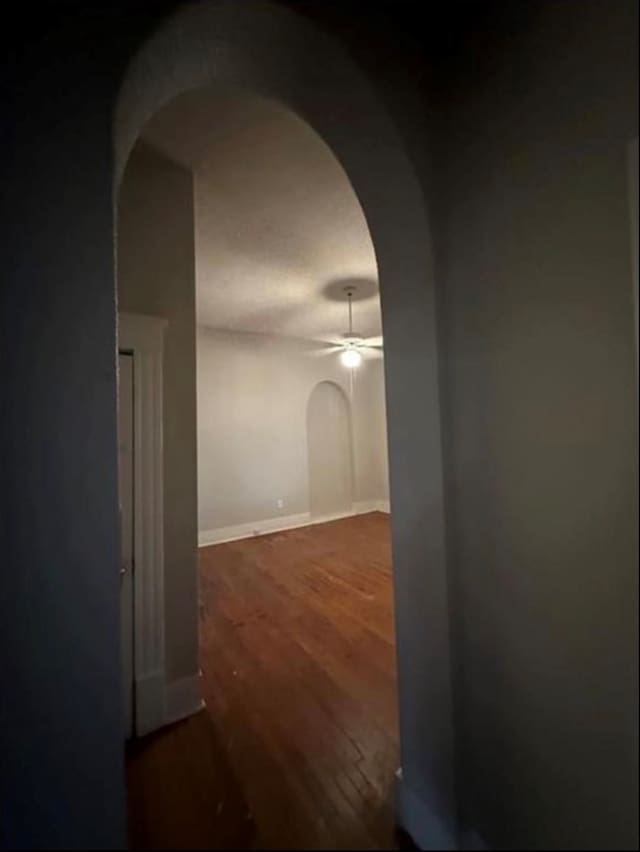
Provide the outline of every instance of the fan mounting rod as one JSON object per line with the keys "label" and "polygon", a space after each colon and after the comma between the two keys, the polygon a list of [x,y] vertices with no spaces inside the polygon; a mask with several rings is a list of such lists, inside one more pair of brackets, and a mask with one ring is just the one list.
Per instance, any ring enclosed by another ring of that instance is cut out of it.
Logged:
{"label": "fan mounting rod", "polygon": [[344,288],[344,291],[348,301],[348,310],[349,328],[348,333],[344,336],[345,340],[350,341],[354,343],[360,339],[360,336],[353,333],[353,319],[352,300],[356,291],[355,287],[350,285]]}

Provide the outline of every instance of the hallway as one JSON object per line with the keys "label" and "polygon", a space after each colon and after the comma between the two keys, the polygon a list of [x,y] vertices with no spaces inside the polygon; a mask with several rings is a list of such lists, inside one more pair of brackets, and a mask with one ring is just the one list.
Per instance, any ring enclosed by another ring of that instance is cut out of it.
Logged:
{"label": "hallway", "polygon": [[[164,826],[189,826],[189,844],[220,847],[220,832],[231,843],[247,843],[246,834],[253,830],[252,848],[389,848],[394,845],[392,803],[398,752],[389,516],[375,513],[200,549],[201,594],[200,609],[201,661],[206,712],[164,734],[166,789],[157,779],[164,765],[152,756],[160,744],[141,749],[129,760],[131,829],[135,847],[183,845],[180,837],[159,836],[153,826],[152,813],[164,814],[177,806],[191,811],[190,816]],[[155,800],[146,799],[147,827],[139,829],[140,801],[146,773],[154,760]],[[229,786],[229,802],[213,803],[211,787],[220,792]],[[208,770],[196,769],[199,754],[210,765]],[[173,757],[169,738],[177,738]],[[247,803],[243,810],[238,785]],[[201,820],[200,835],[192,823]],[[180,767],[175,784],[176,760]]]}

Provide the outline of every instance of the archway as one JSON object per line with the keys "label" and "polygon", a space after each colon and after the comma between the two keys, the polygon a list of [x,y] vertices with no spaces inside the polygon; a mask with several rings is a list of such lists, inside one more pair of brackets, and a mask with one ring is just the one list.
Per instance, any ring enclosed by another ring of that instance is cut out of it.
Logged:
{"label": "archway", "polygon": [[316,518],[350,511],[353,503],[353,457],[351,437],[351,415],[349,402],[343,390],[335,383],[323,380],[315,386],[309,398],[307,409],[307,427],[309,478],[309,501],[311,517]]}
{"label": "archway", "polygon": [[430,843],[450,845],[455,834],[452,709],[439,392],[434,277],[427,213],[418,181],[396,128],[360,70],[330,37],[296,14],[268,2],[225,2],[188,7],[170,19],[144,44],[129,67],[115,108],[115,181],[118,186],[129,153],[144,123],[163,105],[185,91],[217,82],[242,87],[282,102],[308,122],[328,144],[348,174],[367,218],[377,257],[386,348],[385,368],[389,439],[402,760],[400,820],[416,839],[428,837]]}

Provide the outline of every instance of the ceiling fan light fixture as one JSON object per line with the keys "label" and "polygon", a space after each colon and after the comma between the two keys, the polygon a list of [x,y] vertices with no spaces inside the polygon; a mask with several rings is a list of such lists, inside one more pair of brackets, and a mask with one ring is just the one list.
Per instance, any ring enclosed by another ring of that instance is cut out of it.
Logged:
{"label": "ceiling fan light fixture", "polygon": [[358,368],[362,361],[361,353],[355,347],[349,347],[340,353],[340,360],[343,366],[350,369]]}

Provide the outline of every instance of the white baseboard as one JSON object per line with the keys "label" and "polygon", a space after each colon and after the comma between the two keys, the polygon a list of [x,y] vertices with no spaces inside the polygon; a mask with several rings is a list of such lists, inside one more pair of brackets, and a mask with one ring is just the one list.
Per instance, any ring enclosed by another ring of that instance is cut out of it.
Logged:
{"label": "white baseboard", "polygon": [[210,530],[199,532],[198,539],[199,547],[232,541],[253,536],[263,535],[284,530],[305,526],[311,523],[309,512],[288,516],[284,516]]}
{"label": "white baseboard", "polygon": [[210,530],[200,531],[198,537],[198,546],[202,547],[288,530],[321,523],[375,511],[390,513],[389,500],[372,500],[355,502],[351,511],[318,517],[314,517],[308,512],[287,516],[283,516],[247,523]]}
{"label": "white baseboard", "polygon": [[196,713],[205,706],[201,694],[201,674],[192,675],[167,683],[165,690],[165,711],[164,724],[168,725],[188,717]]}
{"label": "white baseboard", "polygon": [[457,839],[453,830],[447,825],[445,820],[439,815],[403,781],[401,771],[398,771],[396,785],[397,815],[398,823],[407,833],[419,849],[426,850],[454,850],[458,849]]}
{"label": "white baseboard", "polygon": [[163,672],[158,672],[136,679],[135,686],[135,734],[139,737],[143,736],[162,727],[165,723],[165,681]]}
{"label": "white baseboard", "polygon": [[359,501],[354,504],[354,514],[362,514],[377,511],[389,514],[390,512],[390,502],[387,498],[386,500],[379,500]]}

